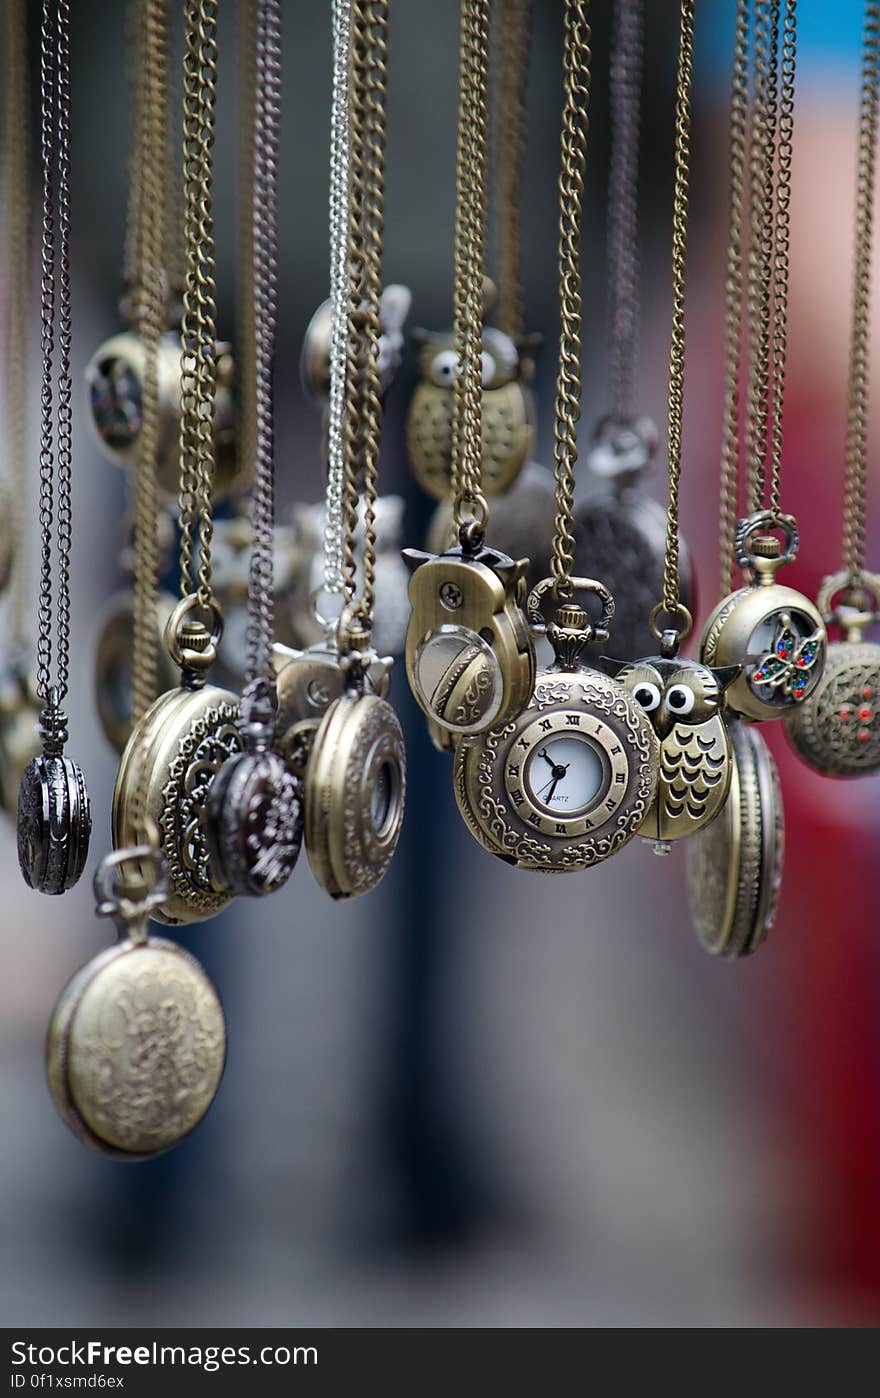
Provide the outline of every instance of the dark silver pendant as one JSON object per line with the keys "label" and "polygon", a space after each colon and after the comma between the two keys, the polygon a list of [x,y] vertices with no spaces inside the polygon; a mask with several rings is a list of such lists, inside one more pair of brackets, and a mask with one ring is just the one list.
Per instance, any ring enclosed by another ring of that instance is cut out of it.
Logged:
{"label": "dark silver pendant", "polygon": [[81,876],[87,860],[91,830],[90,803],[83,773],[77,762],[64,756],[63,749],[67,736],[66,716],[58,706],[50,704],[42,713],[39,728],[44,750],[26,767],[19,791],[17,833],[19,862],[24,879],[31,888],[46,894],[61,894],[75,885]]}

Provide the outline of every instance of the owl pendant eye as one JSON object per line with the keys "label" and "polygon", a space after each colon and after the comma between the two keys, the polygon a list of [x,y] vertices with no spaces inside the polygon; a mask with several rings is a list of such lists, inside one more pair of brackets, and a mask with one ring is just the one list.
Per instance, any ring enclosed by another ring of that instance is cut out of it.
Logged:
{"label": "owl pendant eye", "polygon": [[632,691],[633,697],[646,712],[651,712],[659,707],[661,697],[659,688],[654,684],[646,682],[641,682]]}
{"label": "owl pendant eye", "polygon": [[672,714],[678,716],[684,716],[690,714],[694,708],[696,695],[694,691],[685,685],[680,684],[671,686],[666,695],[665,704],[668,711]]}

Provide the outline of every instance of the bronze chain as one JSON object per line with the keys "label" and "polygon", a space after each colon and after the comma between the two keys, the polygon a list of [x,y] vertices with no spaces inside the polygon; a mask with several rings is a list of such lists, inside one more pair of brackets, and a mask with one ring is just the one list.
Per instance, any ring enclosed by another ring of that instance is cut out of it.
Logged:
{"label": "bronze chain", "polygon": [[499,72],[496,115],[497,161],[496,249],[498,290],[497,322],[500,329],[514,339],[524,331],[524,304],[522,278],[521,190],[526,140],[526,99],[529,52],[532,34],[533,0],[500,0],[497,19],[497,47]]}
{"label": "bronze chain", "polygon": [[670,340],[667,428],[668,490],[666,535],[661,610],[670,621],[675,620],[679,640],[687,635],[692,624],[690,614],[681,602],[679,575],[679,501],[682,449],[685,356],[685,302],[688,207],[690,170],[691,96],[693,73],[694,27],[695,0],[681,0],[679,46],[676,86],[672,261],[672,320]]}
{"label": "bronze chain", "polygon": [[217,82],[217,0],[186,0],[184,15],[184,99],[183,154],[184,217],[186,260],[182,329],[179,510],[181,531],[180,558],[182,597],[191,595],[196,582],[195,545],[198,533],[197,603],[206,609],[216,606],[211,584],[212,490],[214,467],[213,411],[216,376],[216,296],[212,201],[213,155]]}
{"label": "bronze chain", "polygon": [[559,189],[559,293],[561,328],[554,419],[554,473],[556,485],[556,511],[551,563],[555,595],[559,598],[571,597],[575,545],[573,522],[576,462],[578,454],[577,427],[580,416],[581,283],[580,252],[583,196],[589,123],[588,112],[590,91],[591,33],[587,17],[589,0],[564,0],[563,100]]}
{"label": "bronze chain", "polygon": [[778,0],[756,0],[754,16],[753,61],[754,77],[753,117],[749,145],[750,198],[749,203],[748,299],[749,379],[747,401],[746,450],[750,512],[759,509],[763,501],[770,400],[770,331],[772,288],[773,171],[775,140],[775,115],[773,102],[775,71],[771,62],[771,52],[774,47],[771,32],[774,12],[778,21]]}
{"label": "bronze chain", "polygon": [[483,283],[485,248],[490,0],[461,0],[454,262],[453,319],[456,366],[453,405],[451,472],[454,522],[462,542],[472,548],[481,542],[488,521],[489,507],[481,488],[482,466],[482,358]]}
{"label": "bronze chain", "polygon": [[866,512],[870,318],[870,290],[877,131],[878,127],[878,91],[880,87],[880,5],[873,0],[866,0],[864,22],[858,149],[854,263],[850,348],[842,559],[852,590],[861,589],[865,550],[865,516]]}

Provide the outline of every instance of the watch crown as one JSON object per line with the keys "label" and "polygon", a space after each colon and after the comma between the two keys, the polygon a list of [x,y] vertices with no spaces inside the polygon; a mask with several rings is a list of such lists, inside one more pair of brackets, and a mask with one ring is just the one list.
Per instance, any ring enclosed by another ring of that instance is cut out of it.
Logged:
{"label": "watch crown", "polygon": [[583,608],[573,601],[567,601],[558,607],[554,618],[557,625],[561,628],[582,631],[587,622],[587,616]]}
{"label": "watch crown", "polygon": [[782,546],[779,539],[771,535],[759,535],[751,542],[750,549],[752,554],[757,558],[774,560],[781,556]]}

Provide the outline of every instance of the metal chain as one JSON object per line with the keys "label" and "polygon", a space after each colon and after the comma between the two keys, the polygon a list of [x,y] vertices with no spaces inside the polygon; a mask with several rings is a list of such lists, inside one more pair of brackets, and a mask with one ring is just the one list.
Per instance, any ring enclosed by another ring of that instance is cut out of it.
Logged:
{"label": "metal chain", "polygon": [[611,152],[608,194],[608,279],[609,373],[612,410],[618,419],[631,418],[635,410],[635,386],[638,360],[640,309],[640,273],[638,243],[638,169],[641,89],[643,65],[643,0],[615,0],[610,75]]}
{"label": "metal chain", "polygon": [[758,0],[755,7],[754,52],[754,109],[750,148],[749,339],[749,383],[746,433],[749,509],[754,512],[762,507],[765,490],[771,404],[771,321],[773,305],[774,237],[774,178],[778,117],[778,56],[779,0]]}
{"label": "metal chain", "polygon": [[332,0],[332,71],[329,222],[330,226],[330,291],[331,313],[330,380],[328,419],[328,457],[323,548],[324,556],[324,588],[328,595],[342,597],[345,593],[346,581],[344,571],[345,524],[344,515],[345,437],[344,433],[347,373],[347,329],[349,262],[349,234],[348,230],[350,141],[349,104],[349,75],[351,51],[351,0]]}
{"label": "metal chain", "polygon": [[725,381],[722,443],[719,538],[720,597],[732,591],[740,461],[741,429],[740,371],[742,355],[742,329],[744,285],[743,222],[745,207],[745,179],[749,122],[749,0],[737,0],[729,121],[729,195],[725,293]]}
{"label": "metal chain", "polygon": [[[39,507],[41,542],[37,676],[38,693],[45,704],[63,701],[68,689],[70,600],[69,585],[71,530],[71,350],[69,145],[70,137],[69,34],[69,6],[66,0],[43,0],[41,24],[41,157],[43,182],[41,260],[41,346],[42,354],[40,480]],[[56,330],[58,343],[57,403],[54,365]],[[52,678],[53,641],[53,611],[55,623],[55,682]],[[57,561],[57,595],[53,590],[53,571]]]}
{"label": "metal chain", "polygon": [[355,0],[351,7],[350,126],[350,162],[349,166],[347,344],[344,434],[344,526],[343,567],[346,599],[353,600],[356,591],[358,504],[360,494],[363,508],[363,537],[361,594],[356,607],[357,618],[366,630],[371,626],[375,591],[376,540],[375,509],[382,412],[378,362],[384,211],[385,108],[387,76],[387,0]]}
{"label": "metal chain", "polygon": [[[776,518],[780,513],[780,478],[783,443],[783,425],[787,338],[793,140],[797,23],[797,0],[786,0],[781,42],[780,83],[776,151],[776,203],[773,233],[773,292],[772,315],[769,491],[768,506]],[[776,33],[779,25],[779,9],[777,0],[774,6]]]}
{"label": "metal chain", "polygon": [[878,124],[878,93],[880,89],[880,4],[866,0],[864,22],[858,149],[854,263],[850,349],[842,559],[852,589],[860,588],[865,554],[865,532],[870,344],[870,292],[876,152]]}
{"label": "metal chain", "polygon": [[181,595],[191,595],[195,584],[195,538],[198,531],[198,603],[205,608],[216,606],[211,584],[212,494],[214,463],[213,414],[216,377],[216,286],[212,211],[213,147],[215,124],[217,68],[217,0],[186,0],[184,11],[184,103],[183,148],[184,222],[187,260],[183,301],[181,373],[180,486],[179,490]]}
{"label": "metal chain", "polygon": [[[693,73],[694,27],[695,0],[681,0],[679,48],[676,87],[672,262],[672,319],[670,341],[667,432],[668,492],[666,535],[662,595],[662,607],[668,618],[684,616],[680,595],[679,570],[679,498],[682,455],[683,407],[685,360],[685,302],[688,206],[690,169],[691,97]],[[689,623],[684,623],[684,629],[679,628],[680,638],[689,630]]]}
{"label": "metal chain", "polygon": [[529,53],[532,34],[533,12],[532,0],[501,0],[498,17],[498,52],[500,73],[497,102],[497,202],[496,215],[498,291],[497,322],[502,332],[514,338],[522,334],[524,326],[522,267],[521,190],[526,140],[526,99]]}
{"label": "metal chain", "polygon": [[3,328],[5,442],[10,486],[11,529],[18,544],[10,588],[10,627],[14,650],[23,651],[26,639],[28,598],[25,541],[26,496],[28,477],[28,372],[31,218],[27,16],[26,0],[6,0],[6,74],[3,121],[3,145],[6,301]]}
{"label": "metal chain", "polygon": [[252,502],[252,541],[249,567],[246,677],[249,684],[272,677],[273,606],[274,464],[273,379],[277,309],[278,189],[278,157],[281,115],[281,0],[258,0],[255,61],[254,164],[252,223],[255,305],[256,456]]}
{"label": "metal chain", "polygon": [[587,18],[588,0],[565,0],[563,62],[564,94],[561,137],[561,171],[559,181],[559,287],[561,330],[554,419],[554,473],[556,485],[556,513],[551,559],[555,595],[560,598],[571,597],[574,554],[573,513],[577,454],[577,425],[580,417],[581,279],[579,267],[584,180],[589,122],[588,109],[590,92],[591,34]]}
{"label": "metal chain", "polygon": [[139,81],[141,151],[137,161],[140,215],[139,263],[133,269],[133,303],[138,309],[138,330],[144,354],[141,425],[135,483],[134,639],[133,643],[132,708],[135,723],[156,698],[158,629],[157,612],[159,573],[157,461],[160,425],[158,370],[159,346],[165,323],[166,287],[164,263],[168,158],[169,0],[143,0],[138,50],[141,70]]}
{"label": "metal chain", "polygon": [[456,196],[453,310],[454,347],[457,361],[453,400],[452,465],[453,520],[459,533],[472,547],[482,539],[488,520],[488,504],[481,490],[482,462],[482,392],[481,357],[485,250],[490,0],[462,0],[460,30],[459,99],[456,166]]}
{"label": "metal chain", "polygon": [[255,60],[257,0],[238,0],[237,12],[238,28],[236,57],[238,62],[238,166],[237,179],[238,221],[237,234],[236,331],[237,450],[246,475],[250,476],[251,468],[256,459],[256,374],[254,362],[255,332],[254,315],[255,294],[254,277],[253,206],[255,118]]}

